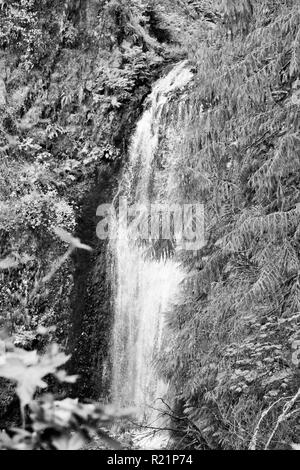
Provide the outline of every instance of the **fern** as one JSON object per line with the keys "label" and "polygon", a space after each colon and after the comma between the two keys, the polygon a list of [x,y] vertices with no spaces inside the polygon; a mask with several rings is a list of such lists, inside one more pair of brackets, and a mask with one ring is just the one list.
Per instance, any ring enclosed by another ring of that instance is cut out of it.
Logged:
{"label": "fern", "polygon": [[[180,197],[204,201],[206,206],[208,243],[197,255],[198,262],[187,260],[192,281],[187,286],[187,305],[177,308],[175,316],[168,315],[167,324],[172,341],[168,355],[173,360],[171,369],[167,354],[163,359],[162,370],[167,371],[174,395],[179,393],[192,417],[200,424],[203,416],[207,419],[207,436],[225,448],[245,448],[254,431],[254,416],[278,396],[284,398],[296,392],[297,379],[293,369],[291,344],[299,339],[299,214],[297,208],[299,201],[299,109],[296,98],[299,87],[299,2],[270,0],[237,2],[227,0],[214,5],[218,15],[214,32],[205,36],[195,33],[194,41],[202,44],[190,48],[190,57],[198,71],[192,88],[184,99],[184,113],[176,115],[178,133],[183,128],[175,154],[177,172],[189,176],[188,183],[180,185]],[[266,443],[271,424],[263,423],[260,446]],[[286,431],[290,439],[294,434],[294,417]],[[275,424],[276,416],[275,410],[269,422]],[[214,398],[218,403],[221,413],[216,412]]]}

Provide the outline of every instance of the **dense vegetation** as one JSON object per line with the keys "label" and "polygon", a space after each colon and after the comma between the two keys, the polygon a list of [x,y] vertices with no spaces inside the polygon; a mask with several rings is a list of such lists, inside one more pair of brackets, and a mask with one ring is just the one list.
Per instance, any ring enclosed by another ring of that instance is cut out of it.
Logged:
{"label": "dense vegetation", "polygon": [[[299,129],[300,17],[299,2],[270,0],[233,2],[228,0],[222,3],[221,18],[211,34],[196,35],[192,56],[198,70],[194,86],[186,98],[185,115],[179,125],[184,126],[182,150],[177,169],[183,174],[182,197],[205,201],[207,217],[207,246],[194,258],[186,260],[192,280],[186,293],[185,304],[177,308],[177,315],[170,314],[169,321],[173,347],[167,349],[162,371],[171,381],[178,406],[187,418],[184,430],[190,441],[198,443],[199,447],[244,449],[250,446],[260,448],[282,448],[299,439],[299,393],[291,404],[299,388],[299,312],[300,292],[299,285],[299,161],[300,139]],[[255,429],[264,410],[270,410]]]}
{"label": "dense vegetation", "polygon": [[[96,205],[114,192],[119,171],[125,160],[131,132],[153,83],[167,65],[188,57],[196,72],[193,83],[184,97],[184,111],[174,124],[179,130],[177,172],[181,182],[182,200],[203,200],[207,211],[207,246],[195,256],[183,258],[192,279],[185,291],[185,302],[168,316],[168,332],[172,340],[157,368],[171,383],[169,401],[173,424],[182,429],[181,445],[199,448],[281,448],[300,440],[298,407],[300,341],[299,214],[296,207],[300,200],[299,184],[300,24],[300,5],[298,0],[185,1],[181,0],[65,0],[0,0],[0,321],[13,339],[9,354],[26,363],[26,352],[34,350],[45,351],[48,343],[54,340],[69,352],[82,355],[72,366],[86,379],[80,386],[82,396],[88,394],[91,371],[106,359],[107,332],[96,335],[94,329],[93,306],[74,319],[74,306],[80,297],[91,303],[99,295],[97,283],[87,286],[101,270],[101,281],[105,282],[101,260],[105,260],[105,251],[95,243],[94,217]],[[57,236],[56,227],[61,227],[95,248],[95,255],[83,251],[68,258],[45,284],[45,278],[55,260],[64,253],[66,238]],[[69,402],[75,432],[82,417],[97,423],[106,417],[101,408],[79,409],[74,402]],[[0,378],[0,409],[4,426],[12,405],[15,410],[14,387]],[[28,446],[40,448],[54,447],[52,441],[32,443],[27,433]],[[6,443],[6,447],[24,446],[24,435]],[[30,411],[37,414],[49,405],[46,399]],[[47,372],[57,374],[56,360],[48,366]],[[56,447],[73,445],[60,440]],[[74,294],[74,285],[86,290]],[[109,319],[104,318],[102,326],[109,328]],[[39,362],[32,357],[26,367]],[[13,378],[6,371],[5,379]]]}

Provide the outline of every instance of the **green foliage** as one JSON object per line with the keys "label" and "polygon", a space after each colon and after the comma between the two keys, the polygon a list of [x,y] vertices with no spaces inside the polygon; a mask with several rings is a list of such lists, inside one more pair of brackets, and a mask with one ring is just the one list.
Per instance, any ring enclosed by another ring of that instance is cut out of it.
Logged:
{"label": "green foliage", "polygon": [[[83,447],[85,443],[91,440],[93,433],[97,432],[104,443],[112,448],[121,448],[120,444],[112,439],[99,427],[107,424],[117,417],[126,416],[126,413],[117,413],[114,409],[96,404],[81,404],[77,400],[68,398],[57,400],[53,394],[41,395],[41,391],[48,388],[48,382],[51,375],[60,383],[74,384],[78,376],[71,376],[61,367],[66,365],[71,357],[60,351],[58,344],[51,343],[41,355],[36,349],[28,351],[15,345],[19,342],[18,334],[8,339],[3,331],[0,342],[0,377],[9,380],[16,384],[15,392],[19,398],[23,427],[3,430],[0,436],[0,450],[77,450]],[[90,251],[90,247],[83,244],[63,229],[56,227],[53,232],[70,247],[65,255],[54,263],[50,272],[39,281],[29,295],[27,301],[21,299],[21,304],[28,306],[28,300],[35,298],[42,286],[50,281],[75,249],[82,249]],[[0,269],[5,270],[14,269],[21,263],[30,261],[27,256],[22,257],[8,257],[0,262]],[[36,333],[41,336],[49,335],[53,329],[39,326]]]}
{"label": "green foliage", "polygon": [[144,85],[148,83],[152,76],[155,69],[158,65],[162,63],[162,58],[157,55],[152,51],[144,52],[142,46],[134,45],[124,41],[121,48],[117,51],[112,59],[117,62],[122,63],[122,67],[115,67],[110,64],[105,63],[105,65],[101,64],[98,68],[97,73],[97,81],[94,86],[97,93],[105,90],[109,95],[108,103],[115,107],[119,107],[121,103],[130,99],[130,97],[137,85]]}
{"label": "green foliage", "polygon": [[[56,37],[60,32],[59,21],[60,17],[63,13],[63,2],[55,1],[53,6],[56,8],[56,17],[53,15],[48,0],[44,0],[39,2],[35,0],[23,0],[19,1],[13,0],[3,0],[0,5],[0,48],[11,53],[18,54],[21,62],[26,71],[30,71],[34,66],[39,66],[40,61],[51,54],[51,48],[55,43]],[[47,12],[48,16],[48,21],[46,22],[43,17]]]}
{"label": "green foliage", "polygon": [[[58,345],[52,345],[51,349],[45,354],[39,357],[36,351],[28,352],[20,349],[14,348],[11,352],[7,352],[0,366],[0,376],[7,379],[14,380],[17,382],[16,392],[20,400],[22,410],[32,401],[35,392],[37,388],[45,389],[47,385],[43,380],[44,377],[57,371],[59,367],[65,364],[69,358],[63,353],[58,353]],[[60,378],[64,381],[71,383],[74,378],[66,377],[64,378],[61,374],[57,373],[55,377]]]}
{"label": "green foliage", "polygon": [[68,361],[69,357],[59,351],[58,345],[52,344],[44,355],[39,355],[35,350],[30,352],[17,348],[7,341],[4,346],[8,351],[0,356],[0,376],[17,383],[16,392],[20,401],[23,420],[23,428],[17,428],[3,431],[0,435],[0,449],[5,450],[79,450],[91,439],[94,432],[98,433],[104,443],[113,448],[117,449],[122,446],[111,438],[100,427],[106,426],[117,417],[125,416],[125,413],[117,413],[113,408],[105,407],[95,404],[80,404],[78,400],[68,398],[57,401],[52,394],[43,395],[39,394],[34,398],[38,390],[44,389],[48,386],[44,379],[53,374],[59,382],[72,383],[76,382],[76,376],[70,376],[60,367]]}
{"label": "green foliage", "polygon": [[[186,415],[197,425],[212,448],[247,449],[262,411],[279,398],[284,404],[299,390],[299,364],[293,360],[293,350],[298,348],[299,328],[299,170],[299,104],[296,97],[299,79],[299,2],[251,1],[240,2],[224,1],[218,13],[222,18],[212,33],[194,38],[201,43],[191,47],[191,59],[198,70],[193,88],[186,94],[181,116],[173,116],[174,128],[181,131],[175,156],[181,200],[204,201],[207,213],[207,246],[194,258],[185,260],[190,272],[190,285],[185,291],[186,303],[168,316],[169,336],[163,361],[158,365],[159,369],[171,382],[175,399],[183,403]],[[270,447],[279,448],[299,439],[297,402],[293,413],[289,413],[284,423],[277,427]],[[275,406],[262,422],[256,448],[264,448],[280,414],[280,406]]]}

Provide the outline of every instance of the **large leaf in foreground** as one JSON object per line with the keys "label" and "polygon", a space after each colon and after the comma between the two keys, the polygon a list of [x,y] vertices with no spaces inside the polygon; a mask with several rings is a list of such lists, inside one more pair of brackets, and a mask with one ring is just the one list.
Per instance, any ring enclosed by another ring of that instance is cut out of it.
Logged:
{"label": "large leaf in foreground", "polygon": [[50,374],[56,374],[58,368],[67,362],[70,357],[61,352],[56,344],[52,344],[44,356],[39,356],[36,351],[29,352],[15,347],[12,352],[8,352],[4,355],[0,357],[0,377],[2,377],[16,382],[17,384],[16,392],[18,395],[22,406],[29,404],[32,399],[37,388],[46,388],[47,384],[43,380],[43,378]]}

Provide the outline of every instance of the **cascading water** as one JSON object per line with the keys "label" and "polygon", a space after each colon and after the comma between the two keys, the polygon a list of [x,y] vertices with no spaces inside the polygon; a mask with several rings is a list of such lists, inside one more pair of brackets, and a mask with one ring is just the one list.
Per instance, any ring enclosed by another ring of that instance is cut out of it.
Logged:
{"label": "cascading water", "polygon": [[[145,256],[145,250],[134,241],[126,226],[119,229],[118,238],[112,247],[116,262],[115,311],[112,358],[113,362],[113,376],[112,391],[114,402],[120,406],[135,406],[141,420],[146,417],[155,400],[163,395],[167,386],[157,378],[153,365],[153,359],[160,349],[164,324],[164,314],[175,300],[184,274],[179,265],[173,258],[167,256],[155,257]],[[152,204],[159,196],[150,191],[151,181],[153,177],[153,165],[159,144],[160,134],[166,124],[164,118],[170,99],[175,92],[188,84],[193,76],[185,62],[181,62],[172,69],[170,73],[156,83],[148,101],[148,107],[144,112],[137,126],[131,145],[129,163],[122,180],[121,191],[131,203]]]}

